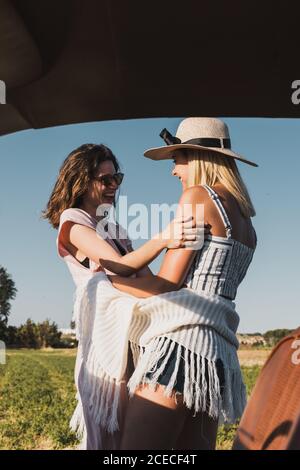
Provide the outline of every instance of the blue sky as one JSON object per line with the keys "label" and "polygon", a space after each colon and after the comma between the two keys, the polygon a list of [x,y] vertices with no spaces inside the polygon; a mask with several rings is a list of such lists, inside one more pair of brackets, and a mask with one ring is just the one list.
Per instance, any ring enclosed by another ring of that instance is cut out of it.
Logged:
{"label": "blue sky", "polygon": [[[89,123],[26,131],[0,137],[0,214],[1,218],[0,247],[0,264],[6,268],[16,283],[18,294],[12,305],[9,324],[19,325],[29,317],[38,322],[48,317],[63,328],[69,327],[72,314],[72,304],[74,285],[66,265],[56,254],[56,232],[47,222],[40,218],[40,212],[44,208],[56,179],[60,165],[71,150],[84,143],[103,143],[110,147],[118,158],[125,173],[121,194],[127,195],[129,204],[139,202],[148,205],[152,203],[177,203],[181,192],[181,185],[177,178],[171,177],[172,161],[154,162],[141,156],[146,148],[163,145],[159,133],[164,126],[174,134],[181,119],[170,118],[148,119]],[[236,302],[240,319],[239,332],[263,332],[269,329],[298,327],[300,323],[299,275],[300,261],[299,239],[300,225],[299,211],[300,189],[300,123],[300,119],[242,118],[224,118],[220,117],[229,125],[233,150],[258,163],[258,169],[238,162],[242,175],[250,192],[257,214],[253,221],[258,237],[258,246],[246,277],[239,289]],[[156,272],[162,257],[152,263],[151,268]],[[138,247],[142,241],[133,242],[134,247]]]}

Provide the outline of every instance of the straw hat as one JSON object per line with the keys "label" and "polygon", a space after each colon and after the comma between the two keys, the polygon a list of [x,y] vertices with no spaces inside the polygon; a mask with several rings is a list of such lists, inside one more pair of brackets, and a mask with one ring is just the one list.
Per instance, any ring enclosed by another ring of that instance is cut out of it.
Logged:
{"label": "straw hat", "polygon": [[258,167],[257,164],[232,151],[229,132],[227,125],[221,120],[216,118],[196,117],[191,117],[181,121],[177,130],[175,138],[166,128],[159,134],[165,141],[167,146],[148,149],[144,153],[145,157],[155,160],[169,159],[173,158],[173,152],[178,149],[199,149],[208,150],[219,153],[226,157],[234,158],[250,165]]}

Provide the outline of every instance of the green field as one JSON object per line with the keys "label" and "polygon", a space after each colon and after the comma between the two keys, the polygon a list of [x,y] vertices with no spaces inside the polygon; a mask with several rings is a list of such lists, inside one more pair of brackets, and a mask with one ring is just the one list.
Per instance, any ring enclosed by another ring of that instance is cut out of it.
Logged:
{"label": "green field", "polygon": [[[17,350],[9,350],[7,354],[7,365],[0,365],[0,449],[60,449],[76,447],[76,438],[69,430],[69,421],[75,406],[75,390],[73,374],[76,350],[53,350],[49,351]],[[230,449],[237,426],[227,426],[220,427],[218,434],[217,449]],[[251,367],[242,367],[244,377],[248,393],[252,390],[261,367],[256,365]]]}

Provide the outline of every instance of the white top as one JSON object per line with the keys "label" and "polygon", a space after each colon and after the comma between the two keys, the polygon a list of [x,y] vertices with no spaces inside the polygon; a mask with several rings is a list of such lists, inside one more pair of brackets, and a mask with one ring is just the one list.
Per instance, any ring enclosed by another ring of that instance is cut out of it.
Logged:
{"label": "white top", "polygon": [[[70,221],[89,227],[96,231],[98,221],[85,211],[78,208],[68,208],[61,213],[56,242],[58,255],[66,262],[73,279],[76,286],[78,286],[85,281],[92,278],[98,272],[103,270],[99,264],[97,264],[91,260],[89,260],[89,268],[84,266],[81,262],[74,257],[63,244],[61,237],[61,230],[64,223]],[[131,242],[123,228],[120,225],[124,238],[118,240],[118,242],[126,252],[132,251],[132,247]],[[112,237],[112,233],[113,225],[108,223],[107,225],[108,231],[108,236],[105,240],[117,251],[119,251],[118,247]],[[107,274],[115,274],[106,269],[104,269]],[[99,231],[97,231],[99,237]]]}

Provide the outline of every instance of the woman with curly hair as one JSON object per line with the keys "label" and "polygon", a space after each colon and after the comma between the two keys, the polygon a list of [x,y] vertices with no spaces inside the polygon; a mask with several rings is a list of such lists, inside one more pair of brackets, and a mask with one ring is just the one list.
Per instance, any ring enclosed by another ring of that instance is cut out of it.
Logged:
{"label": "woman with curly hair", "polygon": [[[115,156],[106,145],[84,144],[70,153],[61,166],[58,177],[43,215],[58,232],[57,241],[58,254],[66,262],[77,288],[75,296],[78,300],[81,286],[94,279],[99,279],[99,274],[116,274],[135,277],[153,276],[147,265],[165,249],[174,249],[193,245],[196,232],[190,219],[182,220],[174,219],[164,231],[151,239],[134,252],[126,231],[118,224],[106,223],[105,211],[115,204],[116,194],[124,175],[120,171],[120,166]],[[71,422],[72,428],[77,429],[80,436],[84,433],[82,446],[87,449],[98,449],[102,448],[113,449],[119,447],[120,431],[106,432],[92,415],[89,405],[89,399],[84,392],[86,374],[85,358],[90,347],[88,343],[93,329],[92,320],[90,326],[79,332],[77,324],[77,336],[79,341],[75,372],[75,378],[77,389],[78,406]],[[121,406],[115,411],[121,424],[126,407],[127,397],[125,373],[120,382]],[[129,360],[127,366],[127,375],[132,373],[132,366]],[[80,311],[74,323],[80,323],[80,318],[85,313]]]}

